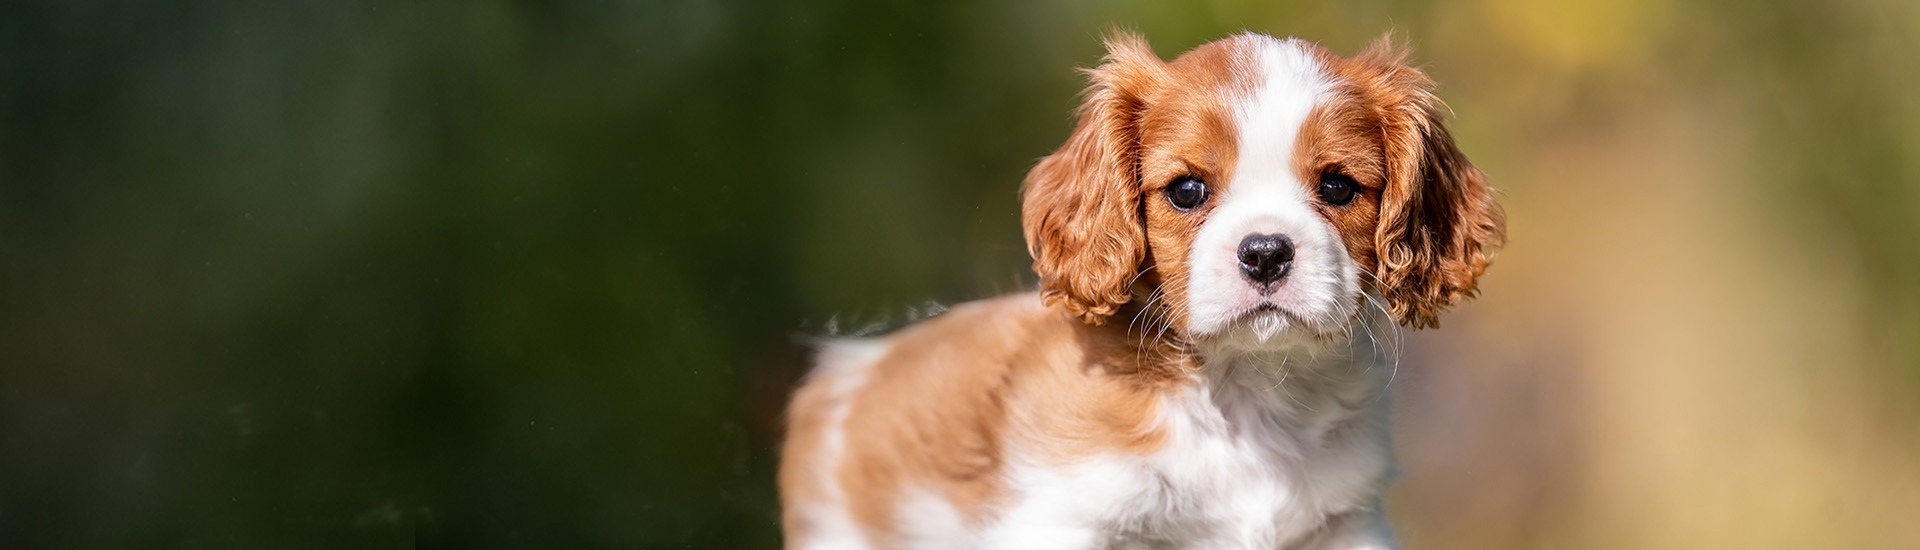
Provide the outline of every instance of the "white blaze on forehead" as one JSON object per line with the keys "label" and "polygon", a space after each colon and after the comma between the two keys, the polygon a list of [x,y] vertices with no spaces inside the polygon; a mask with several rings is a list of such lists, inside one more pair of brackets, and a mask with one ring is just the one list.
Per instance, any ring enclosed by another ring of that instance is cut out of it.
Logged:
{"label": "white blaze on forehead", "polygon": [[1227,192],[1243,191],[1241,187],[1265,187],[1282,184],[1300,190],[1290,168],[1296,139],[1313,108],[1330,87],[1314,55],[1296,39],[1281,40],[1254,34],[1248,37],[1253,44],[1249,51],[1259,72],[1253,91],[1236,110],[1238,137],[1238,157],[1233,186]]}

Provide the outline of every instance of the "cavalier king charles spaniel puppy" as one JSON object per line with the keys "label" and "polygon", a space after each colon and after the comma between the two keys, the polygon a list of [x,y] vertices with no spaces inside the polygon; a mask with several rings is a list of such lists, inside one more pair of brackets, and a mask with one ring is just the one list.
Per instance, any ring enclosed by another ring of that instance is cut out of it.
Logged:
{"label": "cavalier king charles spaniel puppy", "polygon": [[1351,58],[1307,42],[1248,33],[1202,45],[1168,63],[1136,36],[1114,35],[1085,93],[1076,128],[1058,150],[1040,161],[1024,181],[1022,221],[1039,291],[964,304],[883,337],[840,339],[823,344],[814,370],[792,398],[779,478],[786,545],[795,548],[1387,548],[1395,545],[1380,506],[1393,472],[1386,393],[1395,364],[1384,348],[1398,325],[1433,328],[1442,311],[1476,294],[1476,282],[1504,240],[1504,218],[1484,177],[1455,147],[1429,80],[1385,37]]}

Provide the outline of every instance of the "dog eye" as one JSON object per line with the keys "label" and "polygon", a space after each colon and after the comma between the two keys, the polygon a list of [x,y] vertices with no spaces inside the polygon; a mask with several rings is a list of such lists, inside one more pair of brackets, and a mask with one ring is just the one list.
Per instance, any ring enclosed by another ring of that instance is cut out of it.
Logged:
{"label": "dog eye", "polygon": [[1203,182],[1191,176],[1186,176],[1177,180],[1165,190],[1169,203],[1181,211],[1191,210],[1201,204],[1207,197],[1207,187]]}
{"label": "dog eye", "polygon": [[1351,202],[1355,196],[1357,185],[1351,178],[1338,174],[1327,174],[1322,176],[1319,186],[1318,193],[1321,199],[1331,206],[1342,206]]}

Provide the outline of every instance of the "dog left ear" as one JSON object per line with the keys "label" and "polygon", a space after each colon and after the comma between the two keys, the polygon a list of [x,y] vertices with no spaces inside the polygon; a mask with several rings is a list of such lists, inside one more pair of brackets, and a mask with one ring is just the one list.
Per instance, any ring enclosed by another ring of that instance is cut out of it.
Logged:
{"label": "dog left ear", "polygon": [[1459,150],[1445,124],[1442,104],[1432,93],[1433,83],[1424,74],[1406,64],[1406,50],[1393,46],[1390,36],[1382,38],[1351,60],[1360,67],[1361,87],[1380,114],[1388,171],[1376,236],[1379,258],[1376,268],[1377,290],[1389,302],[1392,315],[1402,324],[1416,328],[1437,327],[1440,312],[1476,295],[1476,284],[1505,240],[1505,217],[1483,175]]}
{"label": "dog left ear", "polygon": [[1138,36],[1117,33],[1106,40],[1109,53],[1100,67],[1086,71],[1090,81],[1079,111],[1079,123],[1062,148],[1041,160],[1028,174],[1023,185],[1023,227],[1046,304],[1061,306],[1085,322],[1098,325],[1132,299],[1130,286],[1145,257],[1145,230],[1140,210],[1138,117],[1145,108],[1146,95],[1161,85],[1167,67]]}

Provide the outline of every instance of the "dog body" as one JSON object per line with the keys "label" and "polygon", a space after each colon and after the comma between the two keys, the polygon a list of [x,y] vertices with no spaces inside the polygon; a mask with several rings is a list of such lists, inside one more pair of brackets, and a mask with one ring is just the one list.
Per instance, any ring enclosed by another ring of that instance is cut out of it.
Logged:
{"label": "dog body", "polygon": [[1378,501],[1392,473],[1385,390],[1394,368],[1380,340],[1394,325],[1433,326],[1439,311],[1468,296],[1503,238],[1503,222],[1480,173],[1452,146],[1425,78],[1384,42],[1349,60],[1305,42],[1244,34],[1209,44],[1164,63],[1134,37],[1110,40],[1107,62],[1093,71],[1079,127],[1060,150],[1040,162],[1024,185],[1023,220],[1041,291],[966,304],[883,338],[830,341],[792,403],[780,477],[788,545],[809,548],[1391,548]]}

